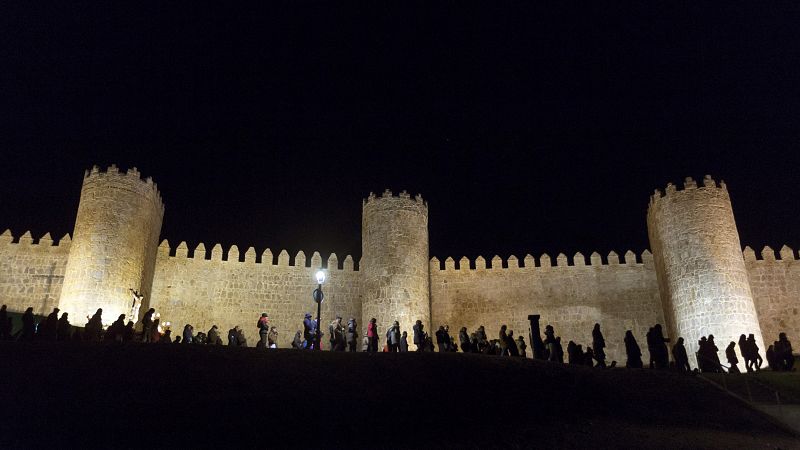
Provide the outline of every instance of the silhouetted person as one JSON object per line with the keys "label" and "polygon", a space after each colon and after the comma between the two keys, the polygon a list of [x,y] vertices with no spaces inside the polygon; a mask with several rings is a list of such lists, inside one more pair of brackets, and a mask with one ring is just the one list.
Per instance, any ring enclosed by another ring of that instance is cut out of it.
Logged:
{"label": "silhouetted person", "polygon": [[474,332],[470,334],[470,352],[473,353],[480,353],[480,348],[477,333]]}
{"label": "silhouetted person", "polygon": [[708,356],[712,359],[714,366],[716,372],[723,372],[721,362],[719,358],[719,349],[716,345],[714,336],[710,333],[707,339],[708,351]]}
{"label": "silhouetted person", "polygon": [[417,320],[415,324],[412,328],[413,332],[413,343],[416,347],[416,352],[422,352],[424,349],[425,338],[424,331],[424,326],[421,321],[422,320]]}
{"label": "silhouetted person", "polygon": [[8,317],[7,312],[7,305],[3,304],[0,308],[0,340],[6,340],[10,338],[11,330],[7,328]]}
{"label": "silhouetted person", "polygon": [[371,318],[367,328],[367,336],[369,339],[369,347],[368,351],[375,354],[378,350],[378,329],[375,318]]}
{"label": "silhouetted person", "polygon": [[727,347],[725,352],[727,361],[729,365],[728,372],[731,373],[741,373],[737,366],[739,361],[735,351],[736,343],[731,341]]}
{"label": "silhouetted person", "polygon": [[244,331],[240,326],[236,326],[235,328],[237,345],[241,347],[247,347],[247,342]]}
{"label": "silhouetted person", "polygon": [[597,367],[604,368],[606,367],[606,355],[604,349],[606,345],[604,338],[600,329],[599,323],[595,323],[592,333],[592,345],[594,353],[594,358],[597,362]]}
{"label": "silhouetted person", "polygon": [[102,308],[98,308],[96,312],[88,321],[85,327],[84,332],[84,340],[91,342],[99,342],[100,340],[102,329]]}
{"label": "silhouetted person", "polygon": [[500,347],[500,356],[509,356],[508,340],[507,329],[507,325],[503,324],[500,329],[498,343]]}
{"label": "silhouetted person", "polygon": [[452,346],[453,342],[451,337],[449,333],[449,325],[445,324],[444,327],[444,331],[443,335],[444,339],[444,343],[445,351],[449,352],[452,351]]}
{"label": "silhouetted person", "polygon": [[105,333],[102,339],[107,342],[122,342],[125,325],[125,321],[126,315],[121,313],[116,320],[107,328]]}
{"label": "silhouetted person", "polygon": [[667,343],[671,340],[663,336],[662,326],[660,324],[656,324],[653,328],[653,332],[652,336],[653,342],[653,349],[655,353],[655,366],[659,369],[669,369],[669,359],[667,347]]}
{"label": "silhouetted person", "polygon": [[[159,330],[160,324],[160,318],[156,318],[153,322],[151,329],[150,342],[153,343],[158,343],[162,336]],[[203,339],[199,342],[204,343],[205,339],[205,334],[201,332],[197,335]],[[123,333],[123,341],[124,339],[124,331]]]}
{"label": "silhouetted person", "polygon": [[627,356],[626,367],[629,368],[643,368],[643,362],[641,358],[642,355],[641,350],[631,330],[627,330],[625,334],[624,341]]}
{"label": "silhouetted person", "polygon": [[19,339],[23,341],[31,341],[34,339],[36,326],[35,323],[35,318],[33,314],[33,307],[28,307],[24,313],[22,317],[22,327],[21,334]]}
{"label": "silhouetted person", "polygon": [[760,350],[755,340],[754,334],[749,334],[747,339],[747,343],[751,352],[753,360],[753,367],[756,371],[760,370],[763,363],[763,359],[760,355],[759,350]]}
{"label": "silhouetted person", "polygon": [[483,353],[485,348],[488,347],[488,337],[485,331],[485,327],[481,324],[476,331],[476,335],[478,340],[478,352]]}
{"label": "silhouetted person", "polygon": [[298,331],[296,331],[295,335],[292,341],[292,348],[299,350],[303,350],[303,344],[302,333],[299,329]]}
{"label": "silhouetted person", "polygon": [[793,351],[791,343],[788,339],[785,332],[779,333],[779,338],[774,347],[775,358],[781,371],[793,371],[794,361]]}
{"label": "silhouetted person", "polygon": [[179,335],[175,337],[174,342],[176,344],[180,344],[181,342],[181,336]]}
{"label": "silhouetted person", "polygon": [[56,335],[57,341],[66,341],[71,340],[72,328],[68,319],[68,313],[64,312],[61,316],[57,323]]}
{"label": "silhouetted person", "polygon": [[408,352],[408,346],[409,348],[408,340],[408,336],[406,331],[403,331],[401,337],[400,336],[399,351],[402,352]]}
{"label": "silhouetted person", "polygon": [[527,346],[522,335],[519,335],[517,339],[517,346],[519,350],[519,354],[521,357],[526,358],[527,356],[527,351],[526,353]]}
{"label": "silhouetted person", "polygon": [[310,313],[306,312],[304,316],[303,324],[303,328],[304,348],[309,350],[314,348],[314,341],[316,333],[316,321],[312,320],[312,316]]}
{"label": "silhouetted person", "polygon": [[545,333],[545,338],[543,342],[544,346],[544,354],[548,361],[555,362],[557,358],[557,353],[555,349],[556,339],[554,333],[554,329],[552,325],[548,324],[545,328],[544,335]]}
{"label": "silhouetted person", "polygon": [[44,322],[40,324],[38,331],[39,337],[45,340],[54,341],[57,337],[57,329],[59,308],[54,308],[52,312],[48,315]]}
{"label": "silhouetted person", "polygon": [[342,319],[339,315],[330,323],[329,329],[330,351],[346,351],[345,334],[345,329],[342,323]]}
{"label": "silhouetted person", "polygon": [[388,350],[391,352],[398,352],[400,343],[401,334],[399,322],[395,321],[392,326],[389,330],[388,341]]}
{"label": "silhouetted person", "polygon": [[187,344],[192,344],[194,339],[193,328],[190,324],[186,324],[183,330],[182,335],[182,343]]}
{"label": "silhouetted person", "polygon": [[564,360],[564,355],[563,348],[561,342],[561,337],[557,336],[555,339],[554,351],[556,356],[554,361],[563,364]]}
{"label": "silhouetted person", "polygon": [[514,338],[514,334],[513,330],[509,330],[507,337],[507,349],[509,356],[519,357],[519,350],[516,344],[516,340]]}
{"label": "silhouetted person", "polygon": [[[153,322],[153,317],[155,312],[155,308],[150,308],[144,315],[142,319],[143,330],[142,333],[142,343],[149,343],[151,342]],[[133,320],[137,319],[134,316]]]}
{"label": "silhouetted person", "polygon": [[775,341],[773,345],[768,346],[766,353],[766,359],[770,370],[775,371],[781,371],[782,369],[778,360],[774,349],[777,344],[778,346],[778,341]]}
{"label": "silhouetted person", "polygon": [[[171,330],[167,329],[164,333],[159,342],[161,344],[170,344],[172,343]],[[131,323],[132,325],[132,322],[128,322]]]}
{"label": "silhouetted person", "polygon": [[684,345],[684,339],[680,336],[672,348],[672,352],[673,358],[675,362],[675,366],[678,371],[690,372],[691,368],[689,362],[688,355],[686,349]]}
{"label": "silhouetted person", "polygon": [[346,340],[348,351],[353,352],[357,352],[357,340],[358,336],[357,329],[357,324],[356,319],[351,317],[348,321],[347,327]]}
{"label": "silhouetted person", "polygon": [[132,342],[135,338],[135,325],[132,320],[128,320],[127,324],[123,331],[123,342]]}
{"label": "silhouetted person", "polygon": [[268,336],[270,328],[268,313],[263,312],[257,322],[257,327],[259,335],[259,340],[256,346],[258,348],[268,348]]}
{"label": "silhouetted person", "polygon": [[435,334],[437,347],[439,352],[445,352],[447,351],[446,346],[444,335],[445,331],[444,332],[444,327],[442,324],[438,329]]}
{"label": "silhouetted person", "polygon": [[531,323],[529,341],[531,344],[533,358],[539,360],[545,360],[549,359],[549,355],[547,355],[545,345],[541,337],[539,319],[540,321],[540,315],[528,315],[528,319]]}
{"label": "silhouetted person", "polygon": [[570,340],[568,343],[567,348],[568,363],[571,365],[575,365],[580,364],[582,357],[578,350],[577,346],[574,341]]}
{"label": "silhouetted person", "polygon": [[459,341],[461,348],[462,352],[466,353],[470,352],[471,346],[470,338],[467,332],[467,327],[462,327],[459,332]]}
{"label": "silhouetted person", "polygon": [[223,343],[220,337],[218,327],[217,325],[212,325],[207,334],[207,344],[212,345],[222,345]]}

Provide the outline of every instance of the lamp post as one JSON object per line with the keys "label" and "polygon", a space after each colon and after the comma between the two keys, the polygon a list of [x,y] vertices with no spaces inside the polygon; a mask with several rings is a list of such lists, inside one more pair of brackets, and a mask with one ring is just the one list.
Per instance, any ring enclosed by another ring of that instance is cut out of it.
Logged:
{"label": "lamp post", "polygon": [[324,295],[322,289],[322,284],[324,283],[326,276],[324,270],[318,270],[315,275],[318,286],[313,292],[312,298],[317,304],[317,318],[315,344],[315,350],[320,350],[321,334],[321,304],[324,299]]}

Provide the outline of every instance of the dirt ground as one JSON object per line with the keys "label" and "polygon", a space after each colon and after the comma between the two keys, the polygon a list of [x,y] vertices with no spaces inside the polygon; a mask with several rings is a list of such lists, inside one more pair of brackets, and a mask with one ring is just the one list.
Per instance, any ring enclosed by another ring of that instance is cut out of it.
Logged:
{"label": "dirt ground", "polygon": [[3,374],[0,395],[0,448],[78,447],[87,448],[372,448],[720,448],[800,449],[800,441],[766,417],[693,376],[645,370],[601,370],[525,360],[466,354],[373,354],[264,350],[193,345],[94,345],[75,343],[0,343],[0,370]]}

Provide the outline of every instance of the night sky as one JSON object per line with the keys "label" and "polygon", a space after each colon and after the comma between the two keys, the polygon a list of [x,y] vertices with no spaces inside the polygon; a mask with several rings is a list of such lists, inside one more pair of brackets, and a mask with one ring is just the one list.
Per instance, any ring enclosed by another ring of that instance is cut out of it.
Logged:
{"label": "night sky", "polygon": [[167,207],[161,236],[177,246],[178,241],[248,248],[297,251],[360,255],[361,198],[388,188],[422,194],[429,201],[431,256],[445,257],[541,254],[640,251],[648,247],[645,214],[652,189],[708,173],[728,183],[743,245],[800,248],[800,141],[800,7],[794,2],[772,2],[748,7],[647,2],[563,6],[554,2],[258,2],[253,6],[160,2],[22,2],[0,2],[0,229],[58,237],[73,230],[83,171],[95,164],[137,168],[157,182]]}

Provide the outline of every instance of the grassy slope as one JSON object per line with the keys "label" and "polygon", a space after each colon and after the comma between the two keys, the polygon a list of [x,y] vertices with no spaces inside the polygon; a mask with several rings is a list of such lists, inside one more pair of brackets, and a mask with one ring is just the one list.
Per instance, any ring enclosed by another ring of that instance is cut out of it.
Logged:
{"label": "grassy slope", "polygon": [[383,354],[313,353],[288,350],[273,351],[205,346],[96,346],[72,344],[0,344],[0,358],[4,385],[0,395],[0,444],[23,447],[44,446],[59,441],[65,444],[98,447],[253,447],[398,447],[521,448],[548,446],[555,448],[620,447],[637,448],[800,448],[799,442],[761,416],[694,377],[653,371],[596,370],[517,359],[457,354]]}

